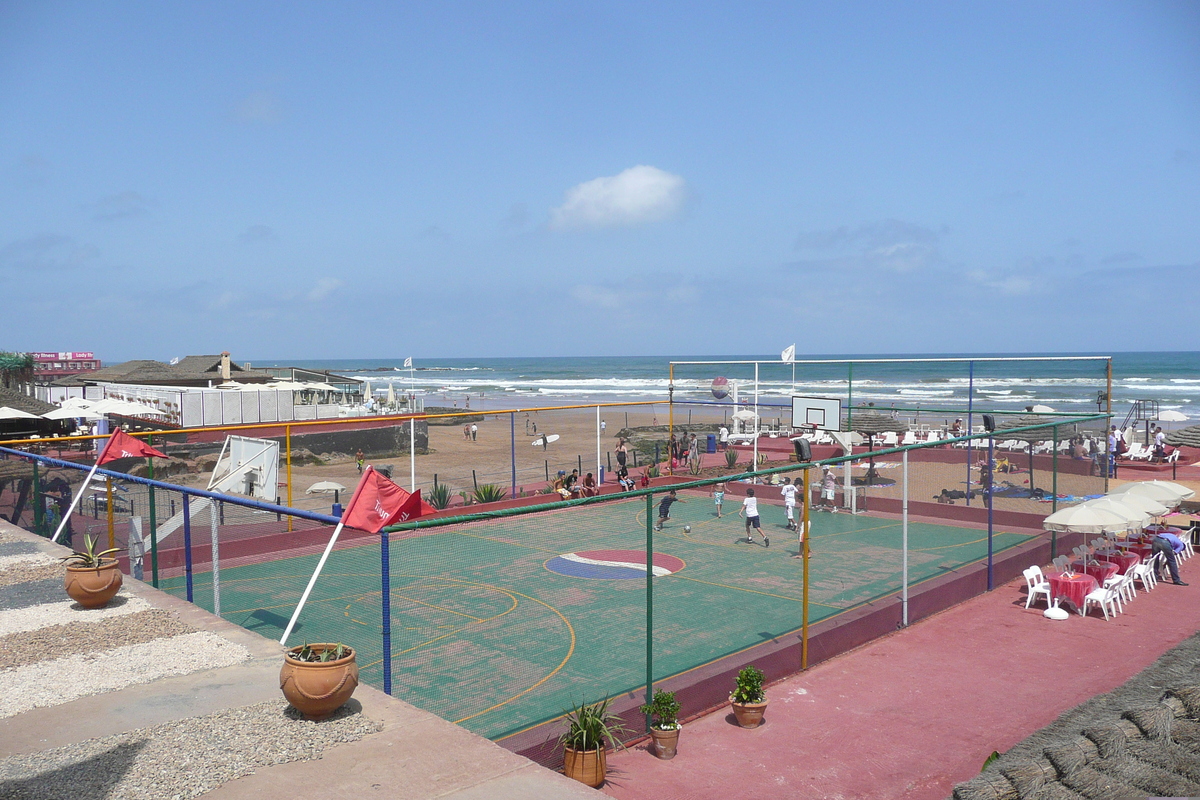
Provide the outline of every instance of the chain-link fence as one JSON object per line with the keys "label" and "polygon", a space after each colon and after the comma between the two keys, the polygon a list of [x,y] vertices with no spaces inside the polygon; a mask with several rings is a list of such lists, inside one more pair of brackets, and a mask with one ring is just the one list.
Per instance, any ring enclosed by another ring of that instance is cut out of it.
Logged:
{"label": "chain-link fence", "polygon": [[[394,695],[552,765],[543,727],[578,702],[612,697],[631,722],[651,685],[677,690],[687,716],[721,702],[730,670],[755,662],[776,679],[813,661],[983,590],[978,575],[1006,580],[1059,545],[1040,523],[1054,509],[1105,493],[1106,462],[1077,452],[1077,444],[1104,431],[1105,416],[1003,421],[995,430],[905,443],[905,433],[846,450],[816,441],[812,461],[800,463],[788,435],[759,440],[760,470],[744,474],[753,456],[743,446],[707,456],[696,473],[684,467],[630,491],[615,491],[610,481],[600,496],[526,506],[467,506],[458,515],[405,523],[378,537],[346,530],[317,580],[289,642],[341,641],[356,647],[363,680],[381,686],[384,658],[390,659]],[[271,638],[280,638],[332,533],[333,517],[101,471],[69,521],[74,546],[88,533],[126,548],[135,575],[142,550],[142,573],[165,589]],[[85,466],[3,449],[0,514],[47,536],[80,486]],[[808,518],[807,554],[800,535]]]}

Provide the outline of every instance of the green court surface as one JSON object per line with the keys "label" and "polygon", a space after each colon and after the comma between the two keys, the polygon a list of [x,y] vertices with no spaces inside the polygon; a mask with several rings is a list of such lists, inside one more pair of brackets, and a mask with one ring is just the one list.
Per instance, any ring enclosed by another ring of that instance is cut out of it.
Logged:
{"label": "green court surface", "polygon": [[[646,678],[646,503],[639,498],[485,522],[448,526],[392,539],[390,547],[393,695],[484,735],[498,739],[555,717],[574,702],[618,695],[644,686]],[[744,522],[731,512],[719,520],[707,495],[683,493],[663,531],[654,533],[654,552],[682,569],[653,579],[653,673],[656,681],[796,630],[802,625],[802,568],[796,535],[785,529],[782,506],[760,504],[763,529],[771,538],[770,548],[744,540]],[[901,588],[901,522],[869,515],[813,513],[810,570],[810,622],[819,621]],[[382,683],[380,548],[375,542],[333,552],[288,643],[342,641],[357,648],[362,679],[379,688]],[[278,640],[319,557],[312,555],[220,570],[222,615],[228,620]],[[909,526],[909,572],[912,585],[986,556],[985,531],[911,522]],[[614,550],[639,551],[627,559],[643,564],[637,579],[581,577],[553,572],[546,564],[562,554]],[[196,574],[196,602],[211,609],[211,575]],[[1027,540],[1027,535],[996,531],[993,545],[998,552]],[[182,579],[171,579],[163,588],[182,595]]]}

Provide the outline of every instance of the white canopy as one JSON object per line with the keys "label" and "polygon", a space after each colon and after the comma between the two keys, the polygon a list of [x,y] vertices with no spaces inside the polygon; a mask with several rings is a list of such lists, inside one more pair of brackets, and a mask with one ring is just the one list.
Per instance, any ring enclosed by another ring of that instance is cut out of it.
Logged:
{"label": "white canopy", "polygon": [[1168,506],[1149,496],[1138,492],[1127,492],[1116,495],[1105,496],[1127,506],[1154,516],[1160,516],[1166,514],[1169,510]]}
{"label": "white canopy", "polygon": [[98,420],[103,418],[102,414],[93,411],[89,408],[73,406],[64,406],[41,415],[43,418],[52,420],[73,419],[79,419]]}
{"label": "white canopy", "polygon": [[759,416],[753,412],[747,409],[743,409],[733,413],[731,416],[733,419],[744,420],[753,420]]}
{"label": "white canopy", "polygon": [[1117,496],[1129,492],[1139,493],[1152,498],[1170,507],[1175,507],[1183,500],[1191,498],[1194,494],[1192,490],[1179,484],[1168,481],[1152,480],[1125,484],[1109,491],[1109,496]]}
{"label": "white canopy", "polygon": [[0,408],[0,420],[21,419],[40,419],[37,415],[9,407],[5,406]]}
{"label": "white canopy", "polygon": [[343,492],[347,490],[347,487],[332,481],[320,481],[312,485],[306,490],[305,494],[335,492]]}
{"label": "white canopy", "polygon": [[1102,498],[1085,502],[1081,506],[1101,511],[1107,511],[1122,517],[1127,521],[1129,530],[1141,530],[1149,521],[1152,515],[1138,508],[1121,502],[1120,500],[1108,497]]}
{"label": "white canopy", "polygon": [[1062,509],[1046,517],[1043,521],[1043,529],[1050,530],[1094,534],[1110,532],[1122,532],[1130,529],[1130,524],[1125,517],[1107,509],[1089,507],[1088,505],[1082,504]]}
{"label": "white canopy", "polygon": [[1167,410],[1159,413],[1158,420],[1172,422],[1185,421],[1189,419],[1185,414],[1174,410]]}
{"label": "white canopy", "polygon": [[166,414],[150,406],[112,398],[107,398],[94,404],[90,409],[93,413],[102,414],[117,414],[125,416],[165,416]]}

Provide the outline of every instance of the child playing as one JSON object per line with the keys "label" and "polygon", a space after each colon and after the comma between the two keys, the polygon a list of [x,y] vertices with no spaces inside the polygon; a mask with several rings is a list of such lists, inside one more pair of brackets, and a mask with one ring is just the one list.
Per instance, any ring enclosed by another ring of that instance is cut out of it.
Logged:
{"label": "child playing", "polygon": [[716,516],[721,519],[722,515],[722,507],[725,490],[725,485],[723,482],[715,485],[711,493],[715,503],[716,509]]}
{"label": "child playing", "polygon": [[664,497],[659,506],[659,518],[656,526],[656,530],[661,531],[666,520],[670,519],[670,508],[673,503],[678,502],[682,502],[676,496],[676,490],[671,490],[668,495]]}
{"label": "child playing", "polygon": [[769,538],[761,531],[760,522],[754,490],[748,488],[747,496],[743,501],[742,508],[738,511],[739,516],[745,515],[746,534],[746,538],[749,543],[753,543],[753,538],[752,529],[758,531],[763,537],[765,547],[769,547]]}
{"label": "child playing", "polygon": [[785,477],[781,490],[784,500],[787,523],[786,527],[790,530],[798,530],[794,517],[794,510],[796,506],[796,495],[797,489],[796,485],[792,483],[790,478]]}

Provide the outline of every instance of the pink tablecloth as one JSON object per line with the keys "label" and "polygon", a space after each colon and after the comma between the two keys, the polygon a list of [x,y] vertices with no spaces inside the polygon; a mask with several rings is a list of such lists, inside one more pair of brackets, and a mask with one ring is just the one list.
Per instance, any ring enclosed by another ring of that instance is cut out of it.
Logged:
{"label": "pink tablecloth", "polygon": [[1059,599],[1072,603],[1077,609],[1082,610],[1085,597],[1100,586],[1093,576],[1083,573],[1077,573],[1070,577],[1055,571],[1046,573],[1047,580],[1050,584],[1052,595],[1055,599]]}
{"label": "pink tablecloth", "polygon": [[1142,554],[1131,548],[1130,552],[1126,553],[1113,553],[1109,552],[1096,555],[1100,558],[1117,566],[1119,574],[1124,574],[1133,566],[1141,562]]}
{"label": "pink tablecloth", "polygon": [[1098,562],[1089,562],[1085,568],[1080,562],[1074,562],[1071,566],[1075,569],[1093,577],[1100,584],[1117,573],[1119,569],[1118,564],[1107,561],[1100,561]]}

